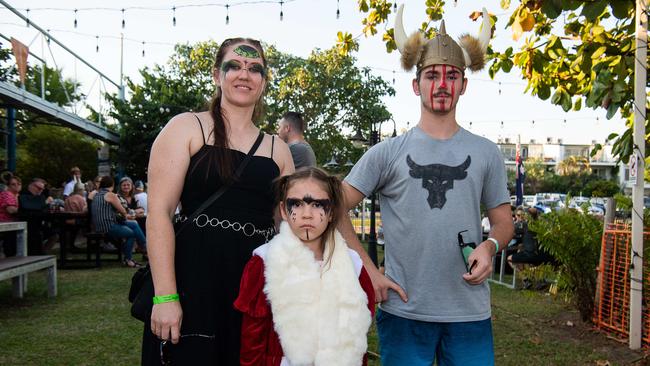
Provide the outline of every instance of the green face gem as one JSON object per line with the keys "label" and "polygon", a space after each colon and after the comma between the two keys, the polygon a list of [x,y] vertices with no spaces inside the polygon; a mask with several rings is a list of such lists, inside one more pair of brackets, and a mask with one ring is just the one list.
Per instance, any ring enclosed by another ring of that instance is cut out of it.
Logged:
{"label": "green face gem", "polygon": [[242,44],[235,48],[233,51],[236,54],[243,57],[254,58],[259,58],[261,57],[258,51],[254,48],[248,45]]}

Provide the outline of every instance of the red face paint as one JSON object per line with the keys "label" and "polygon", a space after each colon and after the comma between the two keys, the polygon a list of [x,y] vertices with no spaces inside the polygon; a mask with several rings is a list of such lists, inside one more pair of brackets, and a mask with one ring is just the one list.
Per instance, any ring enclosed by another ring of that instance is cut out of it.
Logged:
{"label": "red face paint", "polygon": [[[445,89],[447,88],[446,77],[447,65],[442,65],[442,72],[440,76],[440,82],[439,89]],[[445,99],[440,100],[440,110],[445,111]]]}
{"label": "red face paint", "polygon": [[[454,101],[455,95],[455,88],[456,80],[454,80],[451,85],[451,89],[450,92],[451,96],[449,102],[449,110],[451,110],[453,101]],[[452,66],[451,66],[452,70],[457,71],[459,70],[456,67]]]}
{"label": "red face paint", "polygon": [[[429,98],[432,110],[444,112],[449,111],[452,109],[455,98],[456,92],[455,88],[456,80],[447,80],[447,72],[455,71],[460,73],[459,68],[449,65],[433,65],[431,72],[440,71],[436,74],[440,79],[439,83],[432,82],[429,93]],[[442,98],[436,103],[434,99],[438,93],[443,93],[447,94],[447,98]]]}

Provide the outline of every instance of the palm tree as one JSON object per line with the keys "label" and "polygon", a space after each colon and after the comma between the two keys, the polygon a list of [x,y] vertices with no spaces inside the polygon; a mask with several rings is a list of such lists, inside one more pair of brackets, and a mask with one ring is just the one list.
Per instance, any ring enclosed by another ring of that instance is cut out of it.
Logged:
{"label": "palm tree", "polygon": [[588,158],[583,156],[569,156],[563,160],[558,163],[556,169],[559,175],[566,175],[590,173],[591,171],[590,163]]}

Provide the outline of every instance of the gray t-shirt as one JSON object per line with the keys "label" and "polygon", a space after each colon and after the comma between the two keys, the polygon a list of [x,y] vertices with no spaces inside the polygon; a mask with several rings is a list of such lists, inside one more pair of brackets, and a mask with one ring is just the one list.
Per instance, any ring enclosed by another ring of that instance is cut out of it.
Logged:
{"label": "gray t-shirt", "polygon": [[299,142],[290,143],[289,147],[294,163],[296,169],[303,167],[316,166],[316,158],[313,150],[309,144],[300,140]]}
{"label": "gray t-shirt", "polygon": [[406,290],[409,301],[405,304],[394,291],[389,291],[389,299],[381,304],[382,310],[409,319],[434,322],[453,322],[485,320],[491,316],[489,287],[487,281],[480,285],[470,285],[461,277],[466,271],[457,239],[459,231],[468,230],[463,236],[465,242],[480,243],[482,238],[480,208],[482,202],[489,210],[509,201],[506,173],[503,158],[497,146],[489,140],[475,135],[462,128],[448,140],[436,140],[417,127],[402,135],[385,141],[369,149],[344,180],[368,197],[375,190],[380,199],[385,242],[385,274]]}

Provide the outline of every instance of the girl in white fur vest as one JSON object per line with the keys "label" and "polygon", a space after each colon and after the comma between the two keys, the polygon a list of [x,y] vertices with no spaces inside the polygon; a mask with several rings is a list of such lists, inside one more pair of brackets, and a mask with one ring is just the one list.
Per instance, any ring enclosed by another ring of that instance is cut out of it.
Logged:
{"label": "girl in white fur vest", "polygon": [[349,248],[336,229],[343,203],[340,180],[316,168],[306,168],[276,180],[276,194],[283,220],[278,234],[268,243],[255,250],[243,273],[239,295],[234,305],[243,315],[240,365],[269,366],[330,365],[361,365],[366,363],[367,333],[374,311],[374,289],[357,253]]}

